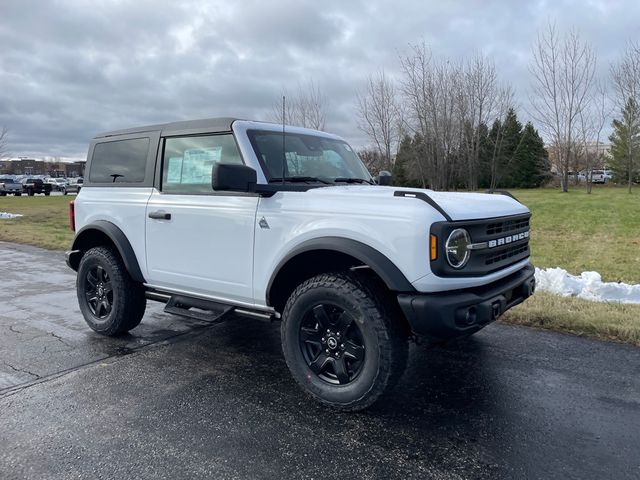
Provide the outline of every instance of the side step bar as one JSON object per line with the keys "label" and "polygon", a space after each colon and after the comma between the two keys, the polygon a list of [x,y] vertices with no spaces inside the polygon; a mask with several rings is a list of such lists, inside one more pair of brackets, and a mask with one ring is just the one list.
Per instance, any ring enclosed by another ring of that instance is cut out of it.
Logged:
{"label": "side step bar", "polygon": [[172,295],[163,311],[170,313],[213,323],[218,323],[223,321],[225,316],[230,312],[234,310],[235,307],[214,302],[177,295]]}

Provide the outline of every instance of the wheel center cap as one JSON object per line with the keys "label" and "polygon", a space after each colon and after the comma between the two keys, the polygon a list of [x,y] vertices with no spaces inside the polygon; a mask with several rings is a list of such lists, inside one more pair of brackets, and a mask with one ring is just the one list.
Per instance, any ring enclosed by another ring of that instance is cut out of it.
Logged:
{"label": "wheel center cap", "polygon": [[327,340],[327,344],[330,349],[336,349],[338,345],[338,343],[337,339],[333,337],[329,337]]}
{"label": "wheel center cap", "polygon": [[104,292],[103,288],[101,287],[99,287],[98,290],[98,295],[102,296]]}

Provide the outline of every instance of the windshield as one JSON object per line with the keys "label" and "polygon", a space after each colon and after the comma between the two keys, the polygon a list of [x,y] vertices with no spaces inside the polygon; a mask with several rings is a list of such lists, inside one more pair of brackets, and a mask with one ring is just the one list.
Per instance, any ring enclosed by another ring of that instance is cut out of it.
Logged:
{"label": "windshield", "polygon": [[[346,181],[353,181],[370,182],[372,178],[366,168],[348,144],[342,141],[319,136],[293,133],[286,133],[284,145],[286,161],[284,172],[285,180],[294,180],[317,181],[324,183]],[[253,130],[247,132],[257,157],[263,166],[268,180],[281,180],[283,176],[283,138],[281,132]]]}

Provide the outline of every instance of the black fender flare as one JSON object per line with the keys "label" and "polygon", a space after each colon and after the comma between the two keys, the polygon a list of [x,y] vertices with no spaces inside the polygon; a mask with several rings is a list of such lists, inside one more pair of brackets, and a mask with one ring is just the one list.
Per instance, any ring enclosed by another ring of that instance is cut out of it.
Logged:
{"label": "black fender flare", "polygon": [[[73,242],[72,249],[67,255],[69,266],[77,271],[80,259],[86,249],[83,249],[83,244],[89,237],[91,231],[98,231],[107,236],[116,247],[123,261],[128,272],[135,281],[145,283],[135,252],[126,236],[119,227],[112,223],[104,220],[98,220],[81,228],[76,234]],[[77,252],[79,254],[73,255]]]}
{"label": "black fender flare", "polygon": [[384,282],[390,290],[398,292],[415,292],[415,289],[395,264],[387,257],[372,247],[356,240],[340,237],[322,237],[305,241],[297,246],[280,261],[271,276],[267,286],[266,298],[269,305],[271,291],[275,280],[282,269],[289,261],[298,255],[309,251],[320,250],[339,252],[351,256],[371,268]]}

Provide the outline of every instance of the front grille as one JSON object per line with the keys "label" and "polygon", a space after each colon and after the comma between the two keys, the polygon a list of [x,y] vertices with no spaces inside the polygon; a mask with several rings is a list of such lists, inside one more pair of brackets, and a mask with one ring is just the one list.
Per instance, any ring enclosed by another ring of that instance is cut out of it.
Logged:
{"label": "front grille", "polygon": [[[432,271],[439,276],[451,277],[480,276],[486,275],[508,267],[529,257],[530,253],[529,244],[530,213],[526,214],[480,220],[445,222],[438,222],[432,225],[431,233],[436,235],[439,240],[439,250],[437,259],[431,262]],[[461,269],[454,269],[446,262],[445,242],[452,231],[457,228],[465,228],[469,233],[472,243],[485,246],[471,251],[471,255],[467,265]]]}
{"label": "front grille", "polygon": [[490,265],[501,262],[508,259],[526,252],[528,254],[529,247],[528,243],[523,245],[518,245],[505,249],[490,255],[485,258],[485,264]]}
{"label": "front grille", "polygon": [[525,219],[511,220],[502,222],[490,223],[487,225],[486,234],[489,235],[494,235],[511,232],[516,230],[520,230],[525,228],[529,229],[529,218],[523,218]]}

